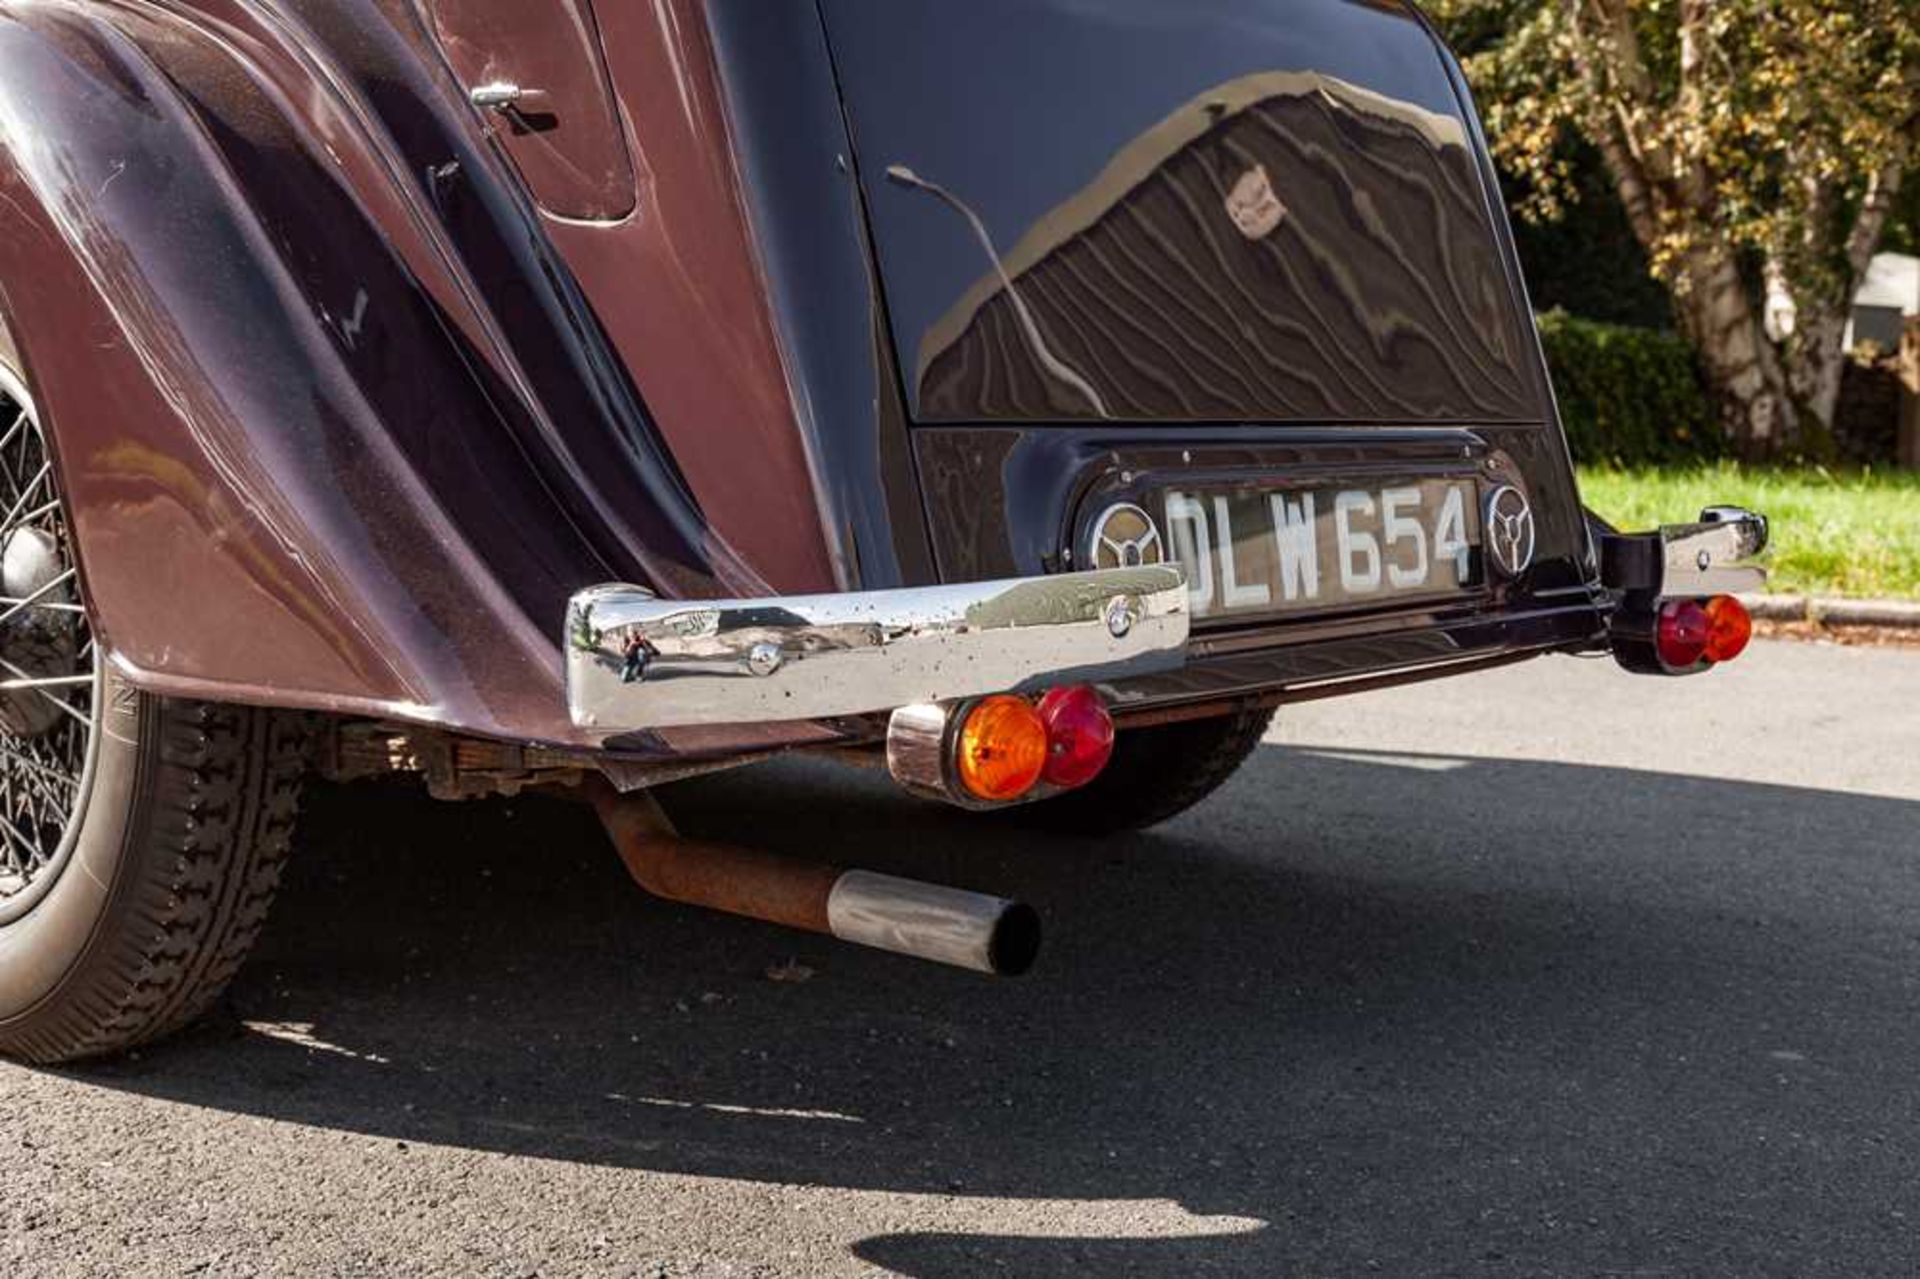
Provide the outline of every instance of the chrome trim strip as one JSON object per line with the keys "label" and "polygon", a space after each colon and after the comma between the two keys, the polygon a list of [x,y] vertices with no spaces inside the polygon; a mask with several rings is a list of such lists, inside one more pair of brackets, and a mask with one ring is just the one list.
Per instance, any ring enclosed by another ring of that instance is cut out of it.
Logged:
{"label": "chrome trim strip", "polygon": [[1763,568],[1744,563],[1764,550],[1770,533],[1765,517],[1736,507],[1711,507],[1702,512],[1701,523],[1663,526],[1659,531],[1662,544],[1662,578],[1659,596],[1666,598],[1738,593],[1763,589],[1766,575]]}
{"label": "chrome trim strip", "polygon": [[[692,725],[833,718],[1073,680],[1112,679],[1173,669],[1184,661],[1189,619],[1184,576],[1171,564],[988,582],[841,594],[721,600],[663,600],[636,586],[613,584],[584,589],[570,600],[564,639],[569,712],[575,725],[615,732]],[[628,649],[634,635],[644,641],[630,662]]]}

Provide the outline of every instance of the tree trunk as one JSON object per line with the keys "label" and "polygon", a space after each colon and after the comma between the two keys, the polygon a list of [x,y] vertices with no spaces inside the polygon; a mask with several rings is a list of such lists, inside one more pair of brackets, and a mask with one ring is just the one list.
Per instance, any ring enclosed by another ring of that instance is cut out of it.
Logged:
{"label": "tree trunk", "polygon": [[[1656,98],[1624,0],[1600,0],[1591,11],[1605,37],[1591,43],[1595,56],[1576,59],[1593,95],[1585,132],[1599,146],[1636,237],[1653,261],[1660,261],[1671,230],[1686,247],[1667,282],[1679,324],[1698,355],[1725,432],[1742,458],[1766,459],[1798,444],[1797,418],[1777,353],[1765,335],[1762,311],[1748,294],[1723,228],[1714,188],[1697,156],[1676,156],[1660,132],[1639,127]],[[1698,35],[1707,14],[1704,0],[1686,0],[1683,13],[1684,97],[1697,101],[1701,71]],[[1563,0],[1571,27],[1582,29],[1582,0]]]}
{"label": "tree trunk", "polygon": [[1843,345],[1847,316],[1844,310],[1824,309],[1816,314],[1798,318],[1795,331],[1785,348],[1788,383],[1798,407],[1825,432],[1832,433],[1846,361],[1846,353]]}
{"label": "tree trunk", "polygon": [[1724,428],[1741,457],[1755,461],[1775,456],[1799,445],[1798,422],[1784,371],[1763,329],[1762,317],[1745,287],[1731,252],[1719,245],[1698,244],[1684,255],[1684,287],[1675,291],[1675,308],[1681,324],[1700,357],[1709,388],[1721,410]]}
{"label": "tree trunk", "polygon": [[[1788,269],[1794,264],[1776,255],[1769,256],[1768,273],[1785,281],[1798,274],[1794,295],[1796,318],[1794,331],[1782,346],[1788,386],[1798,411],[1823,434],[1831,436],[1846,362],[1843,343],[1852,300],[1876,250],[1904,176],[1904,162],[1889,161],[1869,177],[1865,195],[1845,238],[1839,264],[1829,274],[1806,268],[1818,247],[1786,245],[1787,253],[1802,248],[1799,272]],[[1827,200],[1811,196],[1807,203],[1817,217],[1810,218],[1807,239],[1812,240],[1824,224]]]}

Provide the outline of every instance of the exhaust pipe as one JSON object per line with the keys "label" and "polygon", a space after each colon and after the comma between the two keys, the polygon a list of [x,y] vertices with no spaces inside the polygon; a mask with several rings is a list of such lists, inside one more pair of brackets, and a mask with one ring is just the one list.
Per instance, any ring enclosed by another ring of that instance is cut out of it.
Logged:
{"label": "exhaust pipe", "polygon": [[823,934],[853,943],[995,975],[1015,976],[1028,971],[1038,954],[1041,930],[1037,913],[1027,905],[1001,898],[869,871],[849,870],[757,850],[682,839],[649,793],[643,790],[624,795],[596,774],[586,781],[589,797],[632,878],[651,895]]}

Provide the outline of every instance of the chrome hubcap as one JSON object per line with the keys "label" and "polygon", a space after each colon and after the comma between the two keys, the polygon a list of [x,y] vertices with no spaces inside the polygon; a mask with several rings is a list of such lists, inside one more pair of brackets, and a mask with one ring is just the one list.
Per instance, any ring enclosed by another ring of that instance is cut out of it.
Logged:
{"label": "chrome hubcap", "polygon": [[94,759],[99,690],[96,650],[80,598],[68,523],[54,484],[50,454],[31,406],[0,369],[0,925],[24,913],[48,888],[67,860],[87,795]]}

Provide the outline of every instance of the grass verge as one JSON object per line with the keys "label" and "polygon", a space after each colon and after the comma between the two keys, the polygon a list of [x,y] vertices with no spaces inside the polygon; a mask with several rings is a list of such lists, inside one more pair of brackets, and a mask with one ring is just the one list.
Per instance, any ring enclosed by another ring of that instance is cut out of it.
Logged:
{"label": "grass verge", "polygon": [[1772,545],[1765,557],[1771,591],[1831,596],[1920,599],[1920,473],[1903,471],[1829,471],[1823,468],[1756,468],[1725,462],[1688,467],[1617,469],[1583,466],[1578,475],[1585,504],[1619,528],[1638,531],[1693,518],[1703,506],[1719,503],[1742,505],[1766,514],[1771,521]]}

